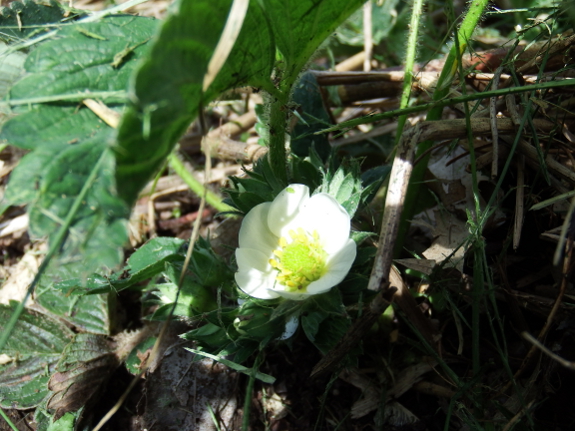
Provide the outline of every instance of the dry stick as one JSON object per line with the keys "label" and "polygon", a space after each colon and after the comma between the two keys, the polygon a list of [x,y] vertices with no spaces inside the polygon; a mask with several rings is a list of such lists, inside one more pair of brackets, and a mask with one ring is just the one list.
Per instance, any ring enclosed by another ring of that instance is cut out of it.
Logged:
{"label": "dry stick", "polygon": [[338,366],[343,358],[355,344],[361,340],[363,336],[371,327],[389,304],[384,295],[389,293],[389,276],[392,262],[394,246],[399,227],[401,212],[404,204],[407,188],[413,167],[412,162],[416,145],[420,140],[421,128],[416,127],[404,133],[399,143],[390,175],[390,182],[387,194],[378,248],[369,282],[368,289],[379,292],[370,304],[368,311],[359,319],[355,321],[351,328],[340,341],[313,369],[311,375],[316,376],[331,371]]}
{"label": "dry stick", "polygon": [[367,72],[371,71],[371,64],[373,48],[372,13],[372,3],[373,2],[369,1],[364,4],[363,11],[363,18],[364,40],[364,48],[365,56],[363,66],[363,70]]}
{"label": "dry stick", "polygon": [[546,347],[533,336],[527,332],[522,332],[521,335],[528,341],[538,348],[544,353],[561,364],[563,366],[571,370],[575,371],[575,362],[567,360],[556,354],[550,350]]}

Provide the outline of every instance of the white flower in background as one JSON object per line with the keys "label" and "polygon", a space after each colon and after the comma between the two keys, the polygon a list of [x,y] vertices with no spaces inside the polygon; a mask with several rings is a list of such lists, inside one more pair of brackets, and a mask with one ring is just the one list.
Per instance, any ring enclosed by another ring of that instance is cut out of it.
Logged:
{"label": "white flower in background", "polygon": [[236,282],[243,291],[253,297],[263,299],[273,299],[281,296],[292,300],[302,300],[311,295],[325,293],[342,281],[347,274],[356,256],[356,245],[350,238],[350,217],[343,207],[332,197],[322,192],[310,197],[308,187],[300,184],[292,184],[285,189],[271,202],[262,203],[253,208],[244,218],[239,234],[239,247],[236,251],[238,271],[235,275]]}

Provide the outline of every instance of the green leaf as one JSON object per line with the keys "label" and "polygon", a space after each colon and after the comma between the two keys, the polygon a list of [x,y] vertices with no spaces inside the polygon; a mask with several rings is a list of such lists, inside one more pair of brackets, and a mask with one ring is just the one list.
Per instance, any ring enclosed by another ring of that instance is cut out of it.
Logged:
{"label": "green leaf", "polygon": [[130,353],[127,358],[125,362],[126,367],[130,373],[134,375],[138,375],[145,360],[144,358],[148,359],[145,353],[151,351],[157,339],[156,337],[149,337],[137,345]]}
{"label": "green leaf", "polygon": [[324,192],[335,198],[337,202],[341,204],[352,218],[358,208],[361,201],[362,191],[362,186],[359,165],[355,158],[348,161],[344,161],[335,171],[332,166],[326,174],[322,185],[317,192]]}
{"label": "green leaf", "polygon": [[64,414],[61,418],[54,422],[49,425],[47,431],[73,431],[76,419],[77,419],[76,414],[71,412],[67,412],[69,413]]}
{"label": "green leaf", "polygon": [[[96,173],[97,177],[73,220],[72,228],[60,252],[59,265],[77,269],[80,276],[84,277],[101,266],[115,267],[122,259],[121,247],[127,242],[126,219],[129,213],[124,203],[116,197],[113,181],[114,160],[105,143],[89,141],[77,145],[71,146],[59,153],[44,173],[39,185],[39,194],[29,211],[30,223],[30,233],[37,237],[47,236],[51,242],[72,207],[76,198],[86,183],[96,164],[99,168]],[[97,163],[102,156],[102,163]],[[63,167],[67,168],[63,174]]]}
{"label": "green leaf", "polygon": [[351,326],[351,322],[348,318],[340,316],[330,316],[322,321],[318,329],[315,337],[314,344],[323,354],[327,354],[340,340]]}
{"label": "green leaf", "polygon": [[321,312],[316,311],[302,315],[301,320],[302,327],[307,338],[312,342],[314,342],[321,323],[328,317],[328,314]]}
{"label": "green leaf", "polygon": [[129,257],[126,269],[129,273],[129,276],[122,280],[118,280],[119,284],[124,284],[123,288],[153,277],[161,273],[165,268],[166,262],[172,262],[183,261],[185,256],[185,251],[184,247],[185,241],[177,238],[158,237],[150,240]]}
{"label": "green leaf", "polygon": [[[48,237],[52,240],[93,171],[94,166],[99,166],[95,180],[74,220],[61,252],[59,265],[77,269],[81,279],[101,266],[114,267],[122,260],[121,248],[127,241],[126,220],[130,212],[124,202],[116,197],[115,162],[108,149],[114,142],[114,130],[107,126],[90,109],[77,107],[77,103],[62,103],[58,105],[39,105],[16,109],[22,114],[5,123],[0,134],[0,140],[32,151],[14,171],[6,192],[6,200],[12,204],[30,203],[30,233],[38,237]],[[151,38],[158,22],[151,19],[128,16],[106,17],[98,22],[69,25],[59,29],[53,39],[41,43],[30,53],[25,62],[27,75],[15,84],[10,93],[10,100],[83,92],[125,91],[134,65],[146,52],[146,41]]]}
{"label": "green leaf", "polygon": [[220,37],[232,0],[180,0],[173,5],[172,12],[163,25],[149,57],[142,65],[135,78],[132,100],[136,103],[124,114],[118,133],[117,162],[117,178],[120,195],[129,202],[133,201],[139,191],[158,168],[202,107],[228,89],[248,84],[256,86],[269,81],[275,54],[272,35],[269,31],[266,20],[258,1],[251,2],[241,31],[226,62],[206,93],[202,93],[202,82],[212,55]]}
{"label": "green leaf", "polygon": [[285,68],[286,74],[284,78],[288,87],[292,85],[304,66],[323,41],[334,32],[337,27],[355,10],[361,6],[365,0],[262,0],[272,27],[278,48],[284,56],[286,64]]}
{"label": "green leaf", "polygon": [[303,75],[295,86],[293,94],[293,102],[299,106],[298,112],[302,119],[298,121],[291,134],[292,138],[290,143],[293,153],[301,157],[308,157],[311,147],[313,147],[322,160],[326,161],[330,154],[331,148],[327,134],[321,134],[315,135],[315,133],[324,129],[332,124],[330,116],[326,109],[321,96],[320,88],[314,74],[308,72]]}
{"label": "green leaf", "polygon": [[46,28],[44,24],[55,23],[59,23],[64,17],[65,11],[56,1],[52,0],[44,2],[35,2],[30,0],[10,2],[9,7],[3,7],[0,11],[0,27],[2,30],[0,33],[0,39],[6,42],[18,41],[30,37]]}
{"label": "green leaf", "polygon": [[[7,46],[2,42],[0,42],[0,99],[4,99],[12,85],[24,74],[24,64],[26,56],[23,52],[17,52],[7,53]],[[0,125],[3,123],[5,115],[10,113],[10,110],[0,105]],[[1,18],[1,12],[0,14],[0,20]]]}
{"label": "green leaf", "polygon": [[48,400],[47,408],[56,411],[54,416],[58,418],[63,414],[80,409],[100,390],[107,381],[109,377],[119,364],[118,359],[112,352],[111,346],[106,337],[92,334],[77,334],[73,342],[67,345],[56,367],[56,371],[49,380],[48,387],[53,393]]}
{"label": "green leaf", "polygon": [[73,325],[80,330],[96,334],[110,335],[111,325],[108,310],[108,294],[90,295],[63,295],[61,290],[54,288],[52,283],[46,286],[41,286],[36,289],[35,301],[51,313],[62,318]]}
{"label": "green leaf", "polygon": [[[8,355],[13,361],[0,366],[0,406],[4,408],[11,408],[24,409],[36,407],[48,393],[48,380],[66,345],[72,340],[73,332],[63,324],[45,315],[27,310],[20,317],[15,327],[14,332],[17,336],[10,337],[2,353]],[[4,332],[4,326],[8,322],[13,311],[12,307],[0,306],[0,330]]]}
{"label": "green leaf", "polygon": [[[81,92],[114,91],[126,90],[128,81],[132,73],[134,64],[146,54],[150,45],[146,43],[153,35],[160,21],[148,18],[129,16],[109,16],[98,22],[90,23],[79,23],[66,26],[59,30],[54,39],[41,44],[38,48],[32,51],[25,62],[25,68],[30,73],[16,84],[11,91],[11,99],[20,99],[43,96],[49,96]],[[133,48],[123,57],[123,61],[116,66],[117,56],[129,48]]]}
{"label": "green leaf", "polygon": [[[399,0],[387,0],[383,2],[376,1],[372,1],[372,20],[373,34],[372,36],[374,45],[378,45],[383,39],[387,37],[397,20],[397,8],[403,6]],[[358,10],[349,17],[337,30],[336,37],[339,42],[346,45],[359,46],[363,46],[364,42],[363,26],[363,10]]]}

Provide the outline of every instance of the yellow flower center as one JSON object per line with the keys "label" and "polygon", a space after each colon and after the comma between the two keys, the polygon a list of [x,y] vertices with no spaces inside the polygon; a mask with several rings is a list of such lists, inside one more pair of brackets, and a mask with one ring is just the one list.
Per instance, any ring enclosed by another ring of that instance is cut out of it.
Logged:
{"label": "yellow flower center", "polygon": [[307,287],[310,283],[319,279],[326,273],[326,261],[327,255],[320,243],[319,234],[315,230],[311,235],[305,232],[301,227],[295,231],[290,229],[289,234],[292,240],[289,244],[285,237],[280,238],[279,243],[280,247],[272,252],[276,258],[272,258],[269,262],[279,273],[275,280],[286,287],[286,291],[295,291],[306,292]]}

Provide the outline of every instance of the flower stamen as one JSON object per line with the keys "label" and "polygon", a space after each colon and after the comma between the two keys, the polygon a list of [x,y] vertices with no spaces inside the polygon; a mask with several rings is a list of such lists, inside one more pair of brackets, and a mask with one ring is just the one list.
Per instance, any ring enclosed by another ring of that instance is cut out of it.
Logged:
{"label": "flower stamen", "polygon": [[289,244],[288,241],[284,236],[279,239],[279,248],[273,251],[274,258],[269,260],[270,265],[279,272],[276,278],[277,281],[284,286],[286,291],[293,291],[306,292],[307,286],[311,283],[321,278],[326,272],[326,259],[328,255],[323,248],[321,244],[318,232],[314,230],[310,235],[301,227],[296,230],[290,230],[288,233],[292,240]]}

